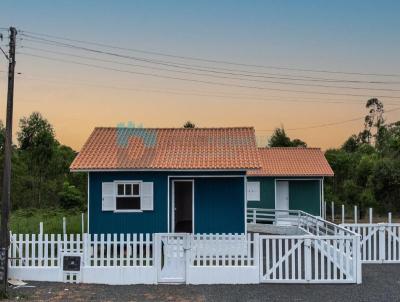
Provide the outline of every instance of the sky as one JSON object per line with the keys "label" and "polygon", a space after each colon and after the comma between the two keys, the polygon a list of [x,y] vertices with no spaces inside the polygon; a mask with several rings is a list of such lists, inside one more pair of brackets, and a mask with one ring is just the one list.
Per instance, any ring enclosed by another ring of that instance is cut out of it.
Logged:
{"label": "sky", "polygon": [[[0,26],[5,38],[0,44],[7,51],[7,33],[3,28],[14,26],[18,29],[14,117],[14,133],[18,130],[18,120],[34,111],[40,111],[54,127],[59,142],[79,150],[95,126],[116,126],[128,122],[146,127],[181,127],[188,119],[200,127],[254,126],[259,143],[264,145],[275,127],[284,126],[290,138],[300,138],[313,147],[330,148],[340,146],[346,138],[362,129],[366,101],[372,97],[379,97],[385,104],[387,122],[400,120],[400,88],[400,1],[168,1],[37,1],[3,0],[0,7]],[[0,57],[0,119],[5,120],[7,60]],[[51,36],[111,45],[116,48],[59,39]],[[65,43],[70,46],[61,46],[53,41]]]}

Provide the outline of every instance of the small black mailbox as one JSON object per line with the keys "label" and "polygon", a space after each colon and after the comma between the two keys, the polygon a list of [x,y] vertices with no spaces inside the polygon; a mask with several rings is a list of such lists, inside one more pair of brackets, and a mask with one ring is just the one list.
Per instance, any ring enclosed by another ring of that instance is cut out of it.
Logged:
{"label": "small black mailbox", "polygon": [[81,256],[64,256],[63,259],[63,271],[80,271]]}

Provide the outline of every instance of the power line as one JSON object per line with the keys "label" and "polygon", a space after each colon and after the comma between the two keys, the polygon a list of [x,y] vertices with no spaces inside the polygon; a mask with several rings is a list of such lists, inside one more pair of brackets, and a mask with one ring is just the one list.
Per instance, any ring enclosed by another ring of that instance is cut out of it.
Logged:
{"label": "power line", "polygon": [[[342,121],[336,122],[327,123],[316,125],[304,127],[296,128],[286,128],[284,129],[290,131],[299,130],[304,130],[318,128],[327,127],[342,124],[351,122],[355,121],[359,121],[365,117],[366,116],[361,116],[363,117],[359,117]],[[386,110],[385,113],[390,112],[392,112],[400,110],[400,106],[389,110]],[[266,131],[270,132],[275,130],[276,129],[270,130],[272,129],[264,129],[260,130],[256,130],[256,131],[261,132]]]}
{"label": "power line", "polygon": [[116,64],[122,65],[126,65],[156,70],[172,72],[194,75],[212,77],[225,79],[236,80],[242,80],[254,82],[268,83],[284,85],[305,86],[311,87],[334,88],[346,89],[357,90],[385,91],[399,92],[399,89],[385,88],[371,88],[365,87],[343,86],[327,85],[315,84],[295,83],[276,81],[266,80],[250,79],[246,79],[238,77],[222,76],[211,74],[198,73],[157,67],[148,66],[117,61],[112,60],[108,60],[92,57],[85,56],[62,52],[50,50],[27,46],[25,46],[22,48],[43,52],[55,54],[65,56],[73,57],[85,59]]}
{"label": "power line", "polygon": [[[323,82],[331,82],[354,83],[381,84],[399,84],[399,82],[393,81],[372,81],[350,80],[344,80],[310,77],[301,75],[299,78],[299,76],[265,73],[259,73],[251,74],[254,72],[246,70],[247,71],[215,67],[206,67],[197,65],[173,62],[163,61],[152,59],[130,56],[117,53],[113,53],[89,48],[65,43],[37,37],[33,37],[29,35],[25,40],[32,42],[44,44],[59,47],[71,48],[77,50],[82,50],[99,54],[112,56],[144,62],[151,64],[161,65],[165,66],[199,71],[213,73],[221,73],[231,75],[236,75],[249,77],[274,78],[300,81]],[[32,40],[28,37],[34,38]],[[224,73],[220,70],[226,71]],[[270,75],[276,75],[273,77]]]}
{"label": "power line", "polygon": [[68,41],[81,43],[90,45],[94,45],[116,49],[135,52],[156,55],[161,56],[181,59],[198,61],[211,63],[226,64],[230,65],[252,67],[257,68],[261,68],[283,70],[288,70],[304,72],[324,73],[335,74],[355,75],[368,76],[396,77],[400,77],[400,74],[367,73],[359,72],[353,72],[333,70],[321,69],[298,68],[286,67],[270,65],[262,65],[242,63],[235,62],[222,60],[217,60],[201,58],[189,56],[174,55],[161,52],[150,51],[139,49],[127,48],[123,47],[119,47],[107,44],[87,41],[74,39],[52,35],[22,30],[23,34],[25,32],[30,34],[53,38]]}
{"label": "power line", "polygon": [[[134,74],[154,77],[168,79],[176,80],[199,83],[213,85],[230,87],[243,88],[253,89],[260,90],[290,92],[311,94],[326,95],[351,96],[369,98],[374,96],[372,95],[355,94],[345,93],[321,92],[312,91],[296,90],[283,89],[244,85],[210,81],[195,79],[191,79],[164,75],[134,71],[114,68],[74,61],[44,56],[22,52],[19,52],[19,54],[54,61],[84,66],[106,70]],[[400,99],[400,96],[376,95],[374,97],[388,98],[395,99]]]}
{"label": "power line", "polygon": [[[281,97],[273,99],[264,98],[259,96],[246,96],[230,95],[219,93],[208,93],[194,92],[182,90],[149,89],[141,89],[137,88],[108,85],[85,81],[72,81],[68,79],[59,79],[59,80],[52,78],[51,79],[38,77],[33,77],[28,75],[23,74],[23,80],[33,80],[65,85],[67,81],[70,84],[84,86],[89,86],[110,89],[132,91],[136,91],[143,92],[168,94],[179,95],[184,95],[204,97],[213,97],[230,99],[243,100],[249,100],[267,102],[282,102],[305,103],[313,103],[336,104],[362,104],[362,102],[340,101],[320,100],[316,100],[282,99]],[[390,103],[386,103],[389,105],[395,105]]]}

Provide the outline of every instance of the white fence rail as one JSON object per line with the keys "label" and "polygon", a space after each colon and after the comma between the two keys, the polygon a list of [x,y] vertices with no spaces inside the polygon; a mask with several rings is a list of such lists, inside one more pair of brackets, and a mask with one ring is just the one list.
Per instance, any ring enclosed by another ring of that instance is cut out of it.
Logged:
{"label": "white fence rail", "polygon": [[400,223],[360,223],[358,224],[342,224],[342,226],[361,235],[360,248],[361,246],[361,260],[365,263],[400,263]]}

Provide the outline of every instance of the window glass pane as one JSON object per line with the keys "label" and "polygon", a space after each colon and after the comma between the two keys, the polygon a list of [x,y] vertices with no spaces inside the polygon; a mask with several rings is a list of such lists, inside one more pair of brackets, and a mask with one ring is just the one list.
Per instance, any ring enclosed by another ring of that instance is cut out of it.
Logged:
{"label": "window glass pane", "polygon": [[139,184],[133,184],[133,195],[139,195]]}
{"label": "window glass pane", "polygon": [[118,184],[118,193],[116,194],[120,195],[124,195],[124,185],[122,184]]}
{"label": "window glass pane", "polygon": [[128,195],[132,195],[132,184],[126,184],[125,187],[125,195],[130,196]]}
{"label": "window glass pane", "polygon": [[116,209],[119,210],[140,210],[140,197],[117,197],[116,200]]}

